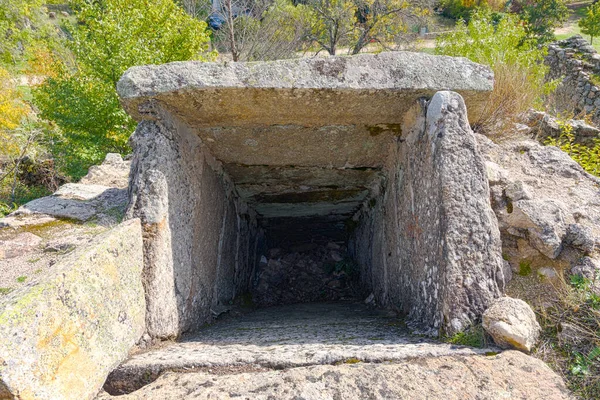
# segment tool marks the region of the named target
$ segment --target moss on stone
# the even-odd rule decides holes
[[[531,269],[532,261],[530,260],[521,260],[519,264],[519,269],[518,274],[521,276],[527,276],[531,274],[532,272],[532,267]]]

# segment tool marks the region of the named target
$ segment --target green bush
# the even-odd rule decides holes
[[[527,31],[517,16],[508,14],[499,17],[488,9],[478,9],[472,15],[468,23],[458,22],[456,30],[438,37],[436,49],[437,54],[467,57],[473,61],[490,66],[495,74],[495,83],[494,90],[479,120],[475,122],[475,127],[490,134],[501,134],[508,125],[530,108],[547,93],[549,86],[544,81],[547,70],[543,63],[545,51],[537,46],[535,42],[527,39]]]
[[[56,76],[49,79],[34,92],[34,102],[40,110],[40,117],[55,122],[61,132],[55,136],[53,151],[55,157],[70,176],[78,179],[90,165],[100,162],[107,152],[125,153],[129,151],[127,141],[135,126],[135,122],[121,108],[116,91],[116,83],[124,72],[133,65],[154,64],[193,59],[204,60],[212,58],[212,54],[208,52],[209,36],[206,30],[206,24],[189,16],[171,0],[130,0],[126,2],[118,0],[105,0],[101,2],[80,0],[75,3],[77,24],[67,23],[65,28],[73,38],[67,44],[76,61],[73,68],[63,66],[57,69]]]
[[[572,127],[563,121],[559,121],[559,126],[561,130],[561,134],[558,139],[552,138],[548,138],[545,143],[547,145],[556,146],[565,152],[578,163],[589,173],[596,176],[600,176],[600,139],[595,139],[595,143],[594,146],[586,146],[575,142],[575,137],[572,131]]]
[[[472,12],[479,8],[483,7],[488,8],[493,11],[504,11],[507,2],[504,0],[443,0],[439,2],[444,15],[450,18],[468,21],[470,18]]]

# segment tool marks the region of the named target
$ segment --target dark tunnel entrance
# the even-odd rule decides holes
[[[265,227],[264,251],[258,257],[255,275],[252,282],[251,291],[253,303],[259,307],[313,302],[350,301],[357,300],[361,295],[358,264],[351,256],[348,247],[348,222],[314,218],[279,218],[264,223]]]

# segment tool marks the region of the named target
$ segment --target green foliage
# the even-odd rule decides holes
[[[5,287],[0,287],[0,295],[6,295],[10,293],[14,289]]]
[[[549,137],[545,143],[546,145],[555,146],[559,148],[566,153],[577,162],[589,173],[596,176],[600,176],[600,139],[595,139],[594,146],[586,146],[575,142],[575,137],[572,131],[572,126],[563,121],[558,120],[561,131],[561,135],[558,139]]]
[[[10,204],[2,202],[0,202],[0,218],[1,218],[11,213],[17,209],[18,208],[16,204]]]
[[[532,264],[531,260],[523,260],[519,262],[519,268],[518,275],[523,276],[527,276],[531,274],[532,272],[531,264]]]
[[[107,152],[128,152],[127,140],[136,124],[121,108],[116,91],[116,83],[123,73],[133,65],[156,64],[190,59],[207,60],[213,56],[207,52],[209,40],[205,24],[190,17],[171,0],[130,0],[126,2],[115,0],[105,0],[100,2],[78,0],[77,5],[77,24],[67,23],[66,27],[73,39],[67,43],[76,60],[76,69],[63,68],[34,92],[34,99],[41,112],[41,117],[56,123],[62,132],[56,137],[55,157],[64,161],[70,176],[80,177],[89,165],[99,162]]]
[[[588,287],[589,289],[590,282],[591,284],[590,280],[580,275],[573,275],[569,276],[570,284],[575,288],[579,290],[587,290]]]
[[[445,16],[459,20],[463,20],[468,21],[472,12],[478,8],[488,8],[494,11],[503,11],[506,5],[506,1],[502,0],[440,0],[440,6]]]
[[[0,63],[16,65],[22,59],[30,44],[36,41],[43,33],[30,28],[33,25],[42,26],[41,22],[43,15],[42,0],[0,0],[0,36],[2,39],[0,42]]]
[[[590,35],[592,45],[594,38],[600,36],[600,2],[595,2],[588,7],[585,12],[585,16],[579,20],[578,24],[581,29],[581,32],[585,34]]]
[[[503,126],[508,124],[520,114],[533,107],[536,102],[548,92],[544,79],[548,68],[543,63],[545,51],[539,48],[535,42],[528,39],[526,29],[516,15],[509,14],[498,16],[488,9],[477,9],[472,15],[468,23],[459,21],[455,31],[437,37],[436,53],[445,55],[466,57],[476,62],[488,65],[495,71],[495,84],[494,91],[483,113],[480,121],[476,121],[475,126],[484,130],[494,130],[496,134],[503,131]]]
[[[516,16],[512,15],[505,15],[496,22],[493,13],[487,9],[478,9],[467,24],[461,21],[457,23],[456,30],[438,37],[436,47],[438,54],[466,57],[476,62],[486,64],[493,68],[500,64],[530,69],[533,79],[542,80],[547,70],[539,64],[544,59],[544,52],[538,48],[535,44],[527,39],[527,32]]]
[[[594,347],[586,356],[578,352],[574,352],[574,359],[572,362],[570,370],[573,375],[589,375],[591,367],[597,359],[600,359],[600,347]]]
[[[24,283],[27,279],[27,276],[20,276],[15,280],[20,283]]]
[[[473,325],[464,331],[456,333],[454,336],[447,338],[447,342],[452,344],[480,348],[484,348],[487,344],[484,328],[480,325]]]
[[[555,40],[554,31],[561,26],[568,20],[569,14],[569,10],[566,5],[566,0],[523,0],[515,2],[517,7],[521,8],[520,14],[523,18],[529,39],[535,39],[540,43],[547,43]]]

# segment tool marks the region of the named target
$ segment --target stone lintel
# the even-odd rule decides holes
[[[153,118],[146,111],[145,103],[152,100],[160,102],[194,126],[233,126],[291,124],[314,126],[337,124],[356,124],[371,125],[391,123],[400,123],[405,111],[420,97],[430,97],[439,90],[453,90],[459,92],[471,108],[488,96],[493,87],[493,74],[489,68],[465,59],[408,52],[393,52],[374,55],[367,54],[350,57],[310,58],[254,63],[218,63],[184,62],[135,67],[128,70],[117,84],[117,90],[127,111],[138,120]],[[476,110],[470,110],[472,116]]]

